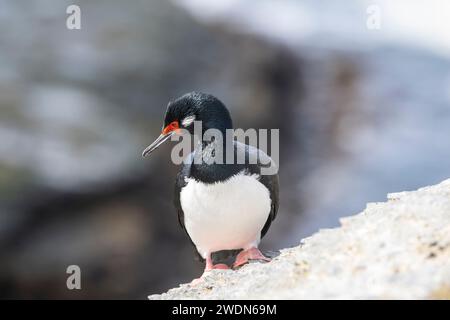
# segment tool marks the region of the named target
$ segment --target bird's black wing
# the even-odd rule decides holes
[[[261,231],[261,239],[266,234],[273,220],[276,218],[279,205],[279,187],[278,168],[272,159],[264,152],[254,147],[237,142],[235,144],[237,153],[245,150],[246,157],[246,161],[249,161],[248,168],[251,174],[255,174],[259,175],[259,181],[269,190],[271,201],[271,209],[267,220]],[[272,174],[262,174],[262,168],[269,168],[274,169]]]
[[[186,229],[184,221],[184,212],[182,208],[180,199],[180,195],[182,188],[186,186],[187,182],[186,183],[186,178],[190,177],[191,166],[193,159],[193,154],[191,153],[184,161],[182,167],[177,176],[175,184],[174,197],[174,203],[177,213],[179,223],[184,231],[187,235],[190,241],[194,247],[200,260],[201,261],[205,260],[201,256],[197,250],[195,245],[192,240]]]
[[[261,232],[261,237],[262,239],[270,227],[272,221],[276,218],[278,210],[279,204],[279,182],[278,175],[277,174],[273,175],[261,175],[260,182],[267,187],[270,193],[271,201],[271,210],[268,218]]]

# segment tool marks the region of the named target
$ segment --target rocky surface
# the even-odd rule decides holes
[[[204,282],[196,286],[185,284],[160,295],[151,295],[148,299],[314,299],[318,298],[333,299],[422,299],[431,298],[450,299],[450,179],[437,185],[420,189],[416,191],[389,194],[387,203],[369,203],[362,213],[341,219],[341,227],[322,230],[312,236],[302,240],[300,246],[282,250],[281,254],[270,263],[266,264],[254,263],[247,265],[236,271],[225,270],[215,271],[206,276]]]

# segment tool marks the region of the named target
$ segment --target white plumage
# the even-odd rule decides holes
[[[268,218],[271,208],[271,202],[269,190],[263,184],[258,181],[259,175],[248,175],[243,171],[223,182],[208,184],[203,183],[190,178],[186,178],[187,185],[181,190],[180,199],[181,205],[184,212],[184,223],[188,233],[203,258],[214,251],[237,249],[246,249],[258,246],[260,239],[260,233]]]

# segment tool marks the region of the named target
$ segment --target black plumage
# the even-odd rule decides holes
[[[175,185],[174,200],[174,204],[177,211],[178,219],[181,226],[188,236],[192,244],[195,246],[186,229],[184,223],[184,214],[180,200],[180,195],[182,188],[186,186],[186,178],[192,178],[205,183],[210,183],[223,182],[235,175],[243,171],[247,174],[258,174],[259,180],[269,191],[271,199],[271,209],[267,220],[261,231],[261,239],[266,234],[272,222],[276,217],[279,205],[279,187],[278,174],[268,175],[261,175],[261,168],[267,167],[267,160],[268,156],[263,152],[255,148],[235,141],[234,146],[235,158],[238,153],[244,152],[248,161],[250,154],[258,153],[256,164],[207,164],[203,163],[199,164],[193,164],[194,152],[200,152],[200,147],[186,158],[177,176]],[[204,259],[199,255],[200,259]]]
[[[200,141],[193,152],[185,159],[177,177],[175,185],[174,202],[177,211],[179,223],[190,239],[191,243],[195,246],[185,224],[185,216],[180,198],[180,194],[187,184],[187,178],[207,185],[218,183],[223,183],[237,175],[248,175],[254,177],[267,189],[270,196],[270,210],[266,221],[260,232],[260,239],[266,234],[277,214],[279,202],[279,192],[278,173],[263,174],[262,169],[275,165],[268,155],[256,148],[233,140],[234,162],[226,163],[227,156],[226,139],[226,130],[233,128],[231,117],[225,105],[219,100],[211,95],[195,92],[191,92],[173,101],[169,102],[165,116],[162,134],[155,142],[144,150],[143,155],[149,154],[165,141],[180,128],[187,129],[190,134],[194,134],[194,120],[202,123],[202,135],[209,129],[215,129],[221,132],[224,139],[218,140],[213,138],[208,141]],[[216,151],[221,150],[222,162],[209,162],[208,158],[217,156]],[[240,155],[244,155],[246,161],[241,164],[236,161]],[[207,265],[211,262],[208,254]],[[264,258],[264,256],[256,255],[256,257]],[[201,161],[196,161],[198,156]]]

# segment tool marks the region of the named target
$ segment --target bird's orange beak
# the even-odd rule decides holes
[[[169,140],[172,135],[179,131],[179,125],[178,121],[173,121],[163,129],[161,135],[151,144],[143,151],[142,156],[144,157],[146,156],[155,150],[166,141]]]

